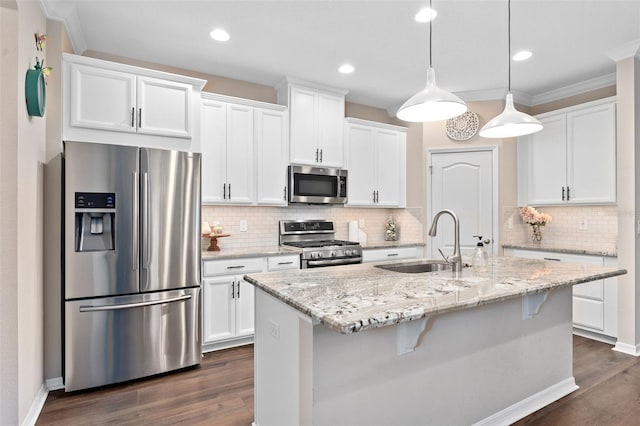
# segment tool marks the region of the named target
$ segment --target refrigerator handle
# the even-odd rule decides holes
[[[169,303],[187,300],[193,297],[189,294],[172,298],[140,302],[134,303],[130,303],[111,305],[96,306],[88,305],[84,305],[79,307],[79,312],[85,312],[106,311],[128,309],[147,306]]]
[[[139,192],[138,173],[133,171],[132,176],[132,192],[133,196],[132,221],[133,234],[132,239],[133,250],[132,255],[132,261],[133,263],[132,270],[137,270],[139,262],[139,224],[138,220],[139,216]]]
[[[149,240],[150,236],[149,227],[149,177],[147,172],[143,172],[143,203],[142,208],[143,210],[142,215],[144,223],[143,224],[143,234],[142,239],[144,259],[144,263],[143,265],[145,269],[148,269],[150,262],[150,247]]]

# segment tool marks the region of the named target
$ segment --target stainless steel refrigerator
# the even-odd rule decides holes
[[[198,364],[201,360],[200,273],[200,154],[124,146],[74,142],[64,142],[64,213],[63,217],[64,251],[64,357],[64,378],[66,392],[124,381]]]

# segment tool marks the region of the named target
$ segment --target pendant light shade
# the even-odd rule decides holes
[[[467,106],[460,98],[453,94],[437,87],[435,79],[435,72],[433,68],[429,67],[427,73],[427,82],[425,88],[406,101],[400,108],[397,113],[397,117],[402,120],[410,122],[427,122],[444,120],[458,116],[466,112]]]
[[[478,134],[482,137],[489,138],[498,138],[517,137],[533,133],[542,130],[543,126],[539,120],[527,114],[517,111],[514,106],[512,93],[508,93],[506,97],[506,103],[504,111],[484,125]]]
[[[430,19],[429,24],[429,67],[427,71],[427,80],[425,88],[407,100],[399,109],[396,115],[400,120],[411,122],[428,122],[444,120],[458,116],[467,111],[467,106],[460,98],[451,93],[437,87],[435,79],[435,72],[432,66],[432,25]],[[429,10],[433,10],[430,0],[429,5]]]
[[[510,0],[508,0],[508,92],[506,98],[505,110],[499,115],[491,120],[483,126],[479,133],[480,137],[491,138],[503,138],[516,137],[534,133],[543,129],[543,124],[535,118],[527,114],[517,111],[514,106],[513,97],[511,93],[511,17]]]

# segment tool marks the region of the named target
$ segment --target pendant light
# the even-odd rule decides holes
[[[466,104],[458,97],[451,93],[437,87],[435,79],[435,72],[432,66],[432,24],[430,19],[429,24],[429,67],[427,71],[427,80],[425,88],[407,100],[400,108],[397,113],[397,118],[410,122],[427,122],[444,120],[458,116],[466,112],[467,108]],[[430,0],[428,6],[432,9]]]
[[[521,136],[537,132],[542,130],[543,126],[541,122],[535,118],[527,114],[517,111],[515,108],[511,91],[511,11],[510,6],[511,0],[508,0],[508,91],[506,97],[506,102],[504,111],[500,114],[485,124],[480,131],[479,136],[487,138],[504,138]]]

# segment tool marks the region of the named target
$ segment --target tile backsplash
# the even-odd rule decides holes
[[[231,236],[218,239],[218,245],[222,248],[232,249],[271,246],[278,245],[278,224],[280,220],[296,220],[300,219],[315,220],[331,220],[335,222],[337,239],[348,239],[348,222],[354,220],[364,220],[364,230],[367,235],[367,243],[374,243],[384,241],[385,220],[392,214],[398,226],[399,231],[398,236],[401,243],[424,243],[424,228],[419,219],[422,213],[422,209],[400,209],[356,208],[321,206],[255,207],[257,206],[202,206],[202,220],[208,222],[212,225],[217,222],[221,224],[224,232]],[[240,232],[240,221],[247,221],[247,231]],[[208,244],[208,239],[203,244]]]
[[[617,206],[558,206],[536,207],[539,211],[550,214],[553,220],[542,228],[543,239],[540,246],[552,246],[585,249],[599,249],[605,251],[615,251],[617,247],[618,229]],[[504,244],[515,244],[530,243],[531,227],[523,222],[519,214],[518,207],[505,208],[504,214],[505,220],[502,231]],[[586,225],[586,229],[580,229],[581,224]]]

